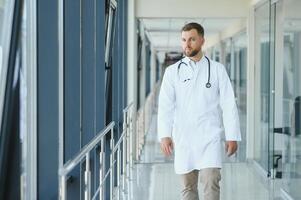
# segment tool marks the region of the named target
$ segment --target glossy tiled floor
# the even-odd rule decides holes
[[[135,164],[133,171],[133,175],[130,187],[131,193],[130,191],[131,197],[124,198],[122,199],[145,200],[180,200],[181,182],[180,177],[174,173],[172,158],[166,158],[161,154],[156,134],[156,115],[154,115],[151,127],[147,136],[143,152],[139,163]],[[277,185],[279,184],[275,181],[264,180],[254,169],[253,165],[240,161],[236,158],[225,159],[222,171],[221,192],[221,200],[280,200],[280,191]],[[202,199],[202,184],[199,187],[200,200]]]

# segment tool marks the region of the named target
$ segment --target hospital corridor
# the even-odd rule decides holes
[[[301,200],[301,0],[48,0],[0,0],[0,200]]]

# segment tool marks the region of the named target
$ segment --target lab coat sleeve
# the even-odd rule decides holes
[[[172,69],[171,71],[169,66],[165,71],[162,82],[159,95],[158,112],[158,140],[161,141],[161,138],[167,137],[171,137],[172,133],[172,128],[174,119],[175,107],[175,91],[173,82]]]
[[[219,99],[221,110],[222,108],[222,113],[223,121],[225,132],[226,141],[241,141],[241,136],[239,118],[237,107],[233,90],[229,77],[224,66],[220,64],[218,71],[219,83],[219,87],[220,101]]]

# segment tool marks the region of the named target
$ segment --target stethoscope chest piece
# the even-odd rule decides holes
[[[212,85],[208,82],[207,84],[206,82],[206,88],[210,88],[211,86]]]

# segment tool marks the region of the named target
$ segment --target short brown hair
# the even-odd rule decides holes
[[[192,23],[189,23],[183,26],[185,27],[182,28],[182,32],[185,31],[189,31],[193,29],[195,29],[198,33],[199,35],[204,36],[204,28],[199,24],[194,22],[190,22]]]

